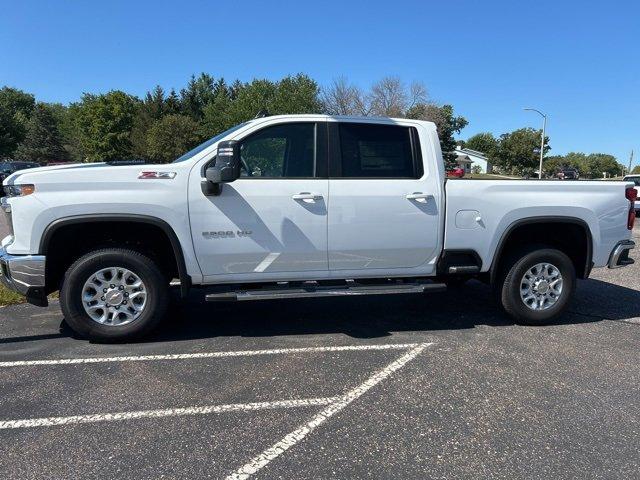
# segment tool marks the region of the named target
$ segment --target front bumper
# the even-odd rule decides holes
[[[635,247],[635,243],[631,240],[624,240],[617,243],[610,255],[608,263],[608,268],[618,268],[630,265],[634,263],[633,259],[629,257],[629,251]]]
[[[28,302],[40,306],[47,306],[47,301],[45,290],[45,256],[39,255],[12,255],[7,253],[5,248],[0,248],[0,282],[6,287],[20,294],[25,296]]]

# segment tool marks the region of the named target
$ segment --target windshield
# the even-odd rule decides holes
[[[201,152],[213,144],[217,142],[226,136],[235,131],[246,125],[249,122],[244,122],[229,129],[215,136],[179,157],[173,163],[183,162],[191,158],[197,154]]]

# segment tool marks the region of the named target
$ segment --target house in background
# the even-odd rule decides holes
[[[479,166],[482,173],[492,173],[492,165],[487,157],[481,152],[457,146],[455,152],[457,157],[456,160],[459,166],[467,173],[472,173],[472,168],[475,166]]]

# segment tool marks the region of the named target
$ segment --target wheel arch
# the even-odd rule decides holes
[[[191,285],[191,278],[187,272],[184,254],[179,240],[173,228],[165,221],[159,218],[151,216],[135,214],[83,214],[58,219],[52,222],[46,227],[40,240],[38,252],[42,255],[47,255],[51,241],[54,238],[55,234],[65,227],[84,223],[109,222],[119,222],[143,224],[151,225],[161,229],[167,237],[171,246],[175,260],[178,274],[181,284],[181,296],[185,298]]]
[[[575,228],[579,228],[584,235],[585,242],[584,249],[584,254],[574,255],[569,255],[572,259],[576,268],[576,273],[578,278],[588,278],[593,265],[593,238],[592,233],[586,221],[578,217],[566,216],[537,216],[514,221],[505,229],[495,250],[489,270],[491,284],[494,284],[500,271],[501,263],[509,249],[509,242],[519,230],[526,227],[531,228],[535,226],[542,228],[545,224],[563,225],[570,225]],[[576,257],[583,260],[579,265],[576,261]],[[549,245],[553,246],[558,241],[551,241]],[[568,254],[571,252],[564,252]]]

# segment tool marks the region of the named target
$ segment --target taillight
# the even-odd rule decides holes
[[[628,200],[632,202],[634,202],[637,198],[638,192],[635,188],[631,187],[630,187],[625,190],[625,195]]]
[[[632,230],[634,226],[636,216],[635,209],[635,202],[638,195],[638,191],[634,188],[630,187],[625,190],[625,196],[630,202],[630,208],[628,213],[628,217],[627,226],[628,230]]]

